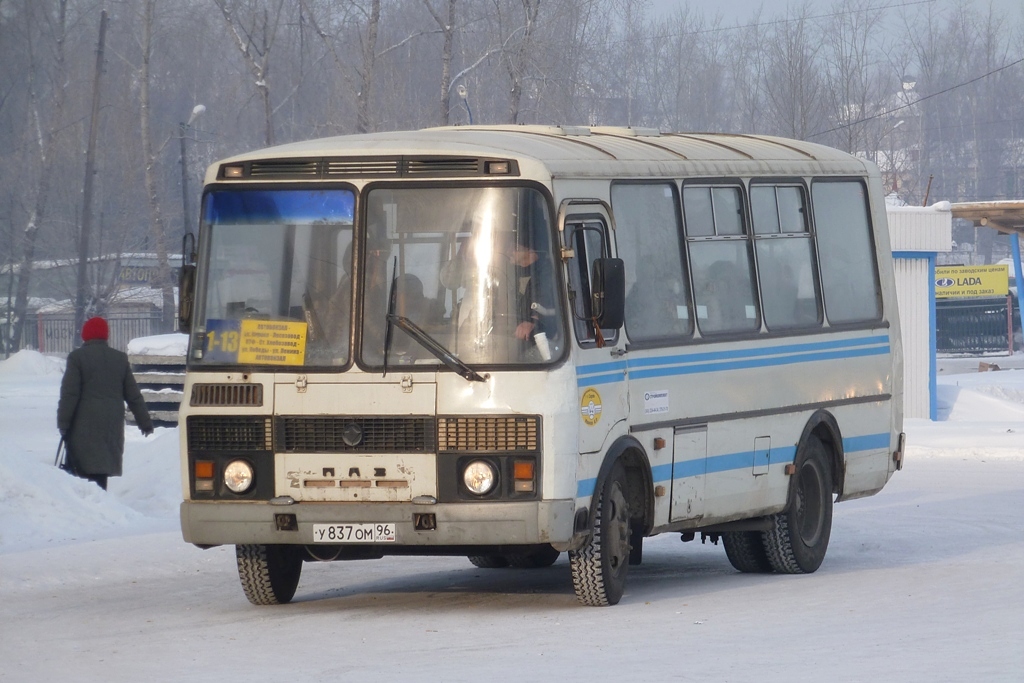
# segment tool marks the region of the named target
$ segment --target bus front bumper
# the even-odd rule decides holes
[[[431,546],[478,546],[523,545],[549,543],[564,544],[573,538],[574,500],[555,500],[538,502],[472,503],[417,505],[406,503],[385,503],[363,504],[304,502],[283,506],[262,502],[208,502],[184,501],[179,510],[184,541],[200,546],[235,544],[283,544],[314,545],[314,524],[367,524],[390,523],[395,526],[395,541],[378,546],[421,546],[427,555]]]

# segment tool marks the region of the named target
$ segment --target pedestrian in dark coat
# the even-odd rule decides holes
[[[126,401],[143,435],[153,434],[153,425],[143,398],[134,378],[127,355],[106,345],[109,333],[107,322],[102,317],[93,317],[82,326],[83,345],[69,354],[62,382],[57,417],[58,427],[66,442],[69,457],[79,476],[95,482],[105,490],[108,476],[121,476],[125,422],[124,407]]]

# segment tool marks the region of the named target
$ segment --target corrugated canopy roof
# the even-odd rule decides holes
[[[1024,233],[1024,200],[1006,200],[1004,201],[970,202],[953,203],[951,206],[953,217],[970,220],[976,225],[990,227],[1004,233]]]

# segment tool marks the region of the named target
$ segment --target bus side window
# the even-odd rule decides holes
[[[874,321],[882,318],[881,293],[868,210],[866,188],[861,181],[823,181],[815,181],[812,187],[812,203],[826,315],[830,324]]]
[[[772,185],[752,184],[750,191],[751,210],[765,324],[769,331],[820,326],[822,319],[820,297],[803,187],[798,185]]]
[[[744,222],[741,187],[733,186],[690,185],[683,188],[683,209],[688,248],[693,276],[694,296],[698,327],[702,334],[756,332],[760,327],[749,246],[749,235]]]
[[[574,255],[568,262],[569,286],[574,329],[578,340],[581,344],[594,343],[596,339],[591,294],[591,276],[595,259],[608,256],[607,249],[607,234],[603,221],[596,219],[587,219],[566,223],[567,239]],[[606,343],[615,344],[618,330],[602,330],[602,336]]]
[[[613,184],[611,195],[616,224],[616,240],[619,257],[623,259],[626,279],[625,329],[631,343],[672,344],[693,334],[693,319],[689,285],[682,253],[682,234],[677,189],[672,183],[624,183]]]

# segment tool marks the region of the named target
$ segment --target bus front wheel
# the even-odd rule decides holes
[[[829,455],[823,443],[812,435],[796,458],[796,471],[788,507],[785,511],[773,516],[771,529],[763,533],[764,546],[770,565],[775,572],[792,574],[809,573],[816,571],[823,561],[830,537],[833,509],[833,482]]]
[[[469,561],[478,568],[491,569],[509,567],[509,560],[504,555],[497,555],[491,554],[489,555],[472,555],[468,556]]]
[[[737,532],[727,532],[722,534],[722,540],[728,559],[734,568],[741,572],[748,573],[768,573],[773,570],[765,549],[761,531],[739,531]]]
[[[628,571],[630,552],[630,514],[626,496],[626,480],[625,471],[621,463],[616,463],[606,479],[599,494],[592,535],[583,547],[569,553],[570,564],[576,596],[582,604],[590,606],[604,606],[617,604],[623,594]]]
[[[249,544],[236,546],[236,561],[241,585],[248,600],[255,605],[287,604],[294,596],[300,577],[302,566],[302,550],[301,546]]]

